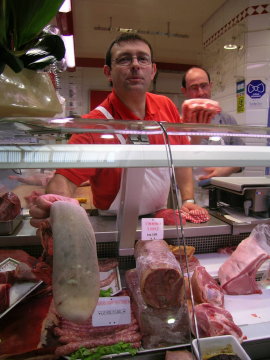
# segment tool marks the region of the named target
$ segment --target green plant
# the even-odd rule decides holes
[[[42,69],[56,60],[60,60],[64,57],[65,49],[62,39],[57,35],[45,33],[43,29],[56,14],[64,0],[0,0],[0,74],[4,69],[5,65],[9,65],[15,72],[19,72],[25,67],[34,70]]]

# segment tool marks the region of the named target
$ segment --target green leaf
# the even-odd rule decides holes
[[[7,22],[8,24],[7,18],[8,20],[7,7],[7,0],[0,0],[0,44],[7,46],[7,31],[8,27]]]
[[[132,356],[136,354],[137,353],[137,349],[133,348],[131,344],[129,343],[120,342],[114,345],[104,346],[99,346],[95,348],[91,349],[88,349],[83,347],[78,350],[72,354],[71,353],[70,360],[99,360],[102,356],[112,354],[119,354],[125,352],[129,352]]]
[[[13,35],[14,50],[21,50],[26,47],[28,43],[29,43],[39,35],[42,30],[50,21],[56,14],[63,2],[63,0],[8,0],[7,4],[10,10],[10,16],[13,22],[10,21],[10,30]]]
[[[110,297],[112,293],[113,289],[112,291],[112,288],[108,288],[107,290],[103,290],[103,289],[100,290],[100,294],[99,297]]]
[[[24,66],[22,61],[10,51],[8,50],[4,47],[0,45],[0,62],[6,64],[16,73],[20,72],[23,68]],[[1,66],[3,72],[4,69],[2,65],[2,67]]]

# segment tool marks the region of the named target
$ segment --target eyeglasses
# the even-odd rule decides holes
[[[134,56],[130,55],[126,55],[124,56],[120,56],[120,57],[113,60],[111,61],[114,62],[120,66],[130,66],[133,62],[134,59],[136,59],[140,66],[145,67],[151,64],[152,62],[151,57],[147,55],[142,55]]]
[[[190,86],[189,89],[193,91],[198,91],[200,87],[201,90],[205,90],[208,89],[210,84],[208,83],[202,83],[200,84],[195,84]]]

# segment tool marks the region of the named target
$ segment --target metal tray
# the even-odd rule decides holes
[[[23,219],[21,215],[18,215],[15,219],[7,221],[0,221],[0,235],[8,235],[12,234],[21,223]]]
[[[112,293],[111,296],[113,296],[120,292],[122,290],[122,286],[120,276],[119,270],[118,266],[106,272],[100,272],[100,280],[103,280],[107,278],[110,274],[114,272],[116,276],[110,284],[101,288],[101,289],[106,290],[110,288],[112,289]]]
[[[10,296],[10,307],[0,314],[0,319],[5,315],[15,306],[20,302],[28,295],[33,291],[39,286],[40,286],[43,281],[39,280],[41,281],[36,282],[32,282],[28,281],[17,283],[16,282],[11,286],[10,291],[9,298]],[[19,262],[16,260],[11,258],[7,258],[7,259],[0,263],[0,272],[2,272],[14,270]]]

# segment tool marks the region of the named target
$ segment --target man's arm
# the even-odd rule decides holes
[[[193,181],[192,168],[186,168],[183,167],[179,168],[175,168],[175,171],[176,181],[181,194],[182,202],[189,199],[194,199],[194,190]]]
[[[240,167],[207,167],[203,169],[205,174],[206,175],[201,175],[199,178],[199,180],[203,180],[208,179],[214,177],[224,177],[229,176],[234,173],[238,173],[242,171],[242,168]]]
[[[75,193],[77,186],[72,182],[65,177],[59,174],[55,174],[54,176],[49,182],[46,188],[46,193],[49,194],[55,194],[64,196],[69,197],[73,197]]]

